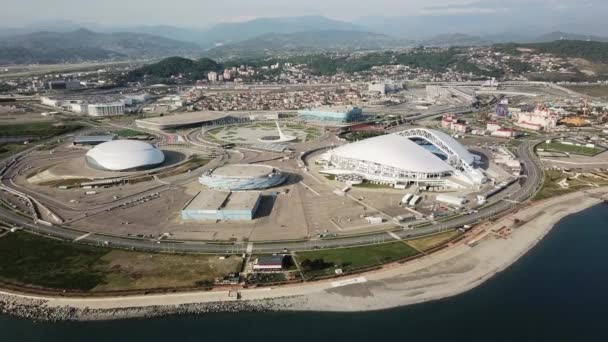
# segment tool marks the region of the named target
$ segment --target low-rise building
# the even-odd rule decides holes
[[[515,137],[517,133],[515,130],[508,128],[501,128],[491,132],[491,136],[498,137],[506,138],[510,138]]]
[[[460,133],[466,133],[470,132],[470,127],[466,121],[462,119],[458,119],[456,115],[452,114],[448,114],[443,116],[441,123],[442,128],[452,131]]]
[[[110,116],[123,115],[125,112],[125,106],[124,102],[120,101],[119,102],[107,103],[99,103],[89,104],[87,107],[87,111],[90,116],[100,117],[105,116]]]
[[[54,80],[56,81],[51,81],[47,83],[47,85],[48,89],[53,90],[63,90],[76,89],[81,88],[81,84],[80,81],[76,80]]]
[[[559,115],[551,111],[545,107],[537,106],[534,111],[530,112],[525,112],[523,111],[514,115],[515,125],[522,128],[530,130],[539,131],[551,131],[556,127],[560,117]]]
[[[283,255],[273,255],[271,256],[263,256],[258,258],[254,261],[253,268],[254,271],[278,271],[282,270],[285,266],[286,257]]]

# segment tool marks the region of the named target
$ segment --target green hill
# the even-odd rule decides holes
[[[224,66],[209,58],[202,58],[198,60],[193,60],[180,57],[170,57],[153,64],[148,65],[130,72],[126,77],[126,81],[133,82],[137,81],[160,82],[170,82],[172,78],[180,77],[184,79],[192,81],[205,78],[207,73],[211,71],[222,71]]]

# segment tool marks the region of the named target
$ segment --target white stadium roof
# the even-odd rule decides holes
[[[164,162],[164,155],[162,151],[148,143],[134,140],[115,140],[100,144],[87,152],[86,157],[91,160],[100,167],[107,170],[114,171],[132,170],[160,164]]]
[[[475,159],[474,155],[469,152],[462,144],[449,135],[443,132],[436,130],[432,130],[428,129],[428,131],[433,133],[437,137],[447,145],[463,160],[469,165],[473,163]]]
[[[396,134],[389,134],[360,141],[348,144],[337,148],[332,151],[333,154],[343,158],[358,160],[384,165],[403,170],[426,173],[438,173],[455,171],[454,168],[429,151],[407,138]]]

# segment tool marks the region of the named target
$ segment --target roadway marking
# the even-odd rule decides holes
[[[407,241],[406,241],[401,238],[396,234],[393,232],[387,232],[387,234],[394,238],[396,240],[401,242],[407,246],[412,248],[419,252],[421,254],[426,256],[428,254],[424,252],[425,251],[419,249],[412,245],[407,243]]]
[[[502,199],[502,201],[508,202],[512,203],[519,204],[522,202],[508,199]]]
[[[301,181],[300,184],[301,184],[309,190],[318,196],[321,196],[318,192],[313,189],[312,188]]]
[[[390,236],[396,240],[400,241],[402,240],[398,235],[393,232],[389,232],[391,231],[387,232],[389,236]]]
[[[546,161],[558,163],[573,165],[601,165],[608,164],[608,162],[602,162],[602,161],[586,163],[574,162],[569,162],[565,161],[542,158],[541,159],[542,161]]]
[[[91,232],[86,234],[85,234],[78,237],[73,240],[73,242],[77,242],[84,239],[89,237],[90,236],[94,234]]]
[[[336,281],[332,282],[331,285],[333,287],[340,287],[349,285],[360,284],[367,282],[367,279],[364,277],[359,277],[351,279]]]

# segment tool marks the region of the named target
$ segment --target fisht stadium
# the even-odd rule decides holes
[[[283,184],[287,179],[288,175],[271,166],[263,165],[237,164],[233,164],[220,167],[205,173],[199,178],[199,182],[211,189],[235,191],[257,190],[270,188]]]
[[[487,179],[482,171],[477,166],[478,157],[472,154],[462,145],[453,138],[442,132],[434,130],[421,128],[416,128],[400,132],[367,139],[341,146],[330,151],[324,155],[326,166],[321,172],[326,174],[339,175],[357,175],[369,181],[395,185],[403,185],[416,184],[434,187],[463,188],[474,186],[484,183]]]
[[[161,150],[150,144],[145,142],[133,140],[113,140],[97,145],[86,153],[85,159],[88,166],[94,169],[104,171],[137,171],[150,169],[161,165],[165,160],[164,154]]]

